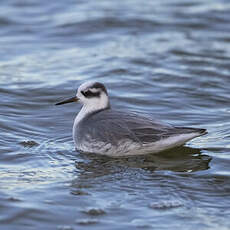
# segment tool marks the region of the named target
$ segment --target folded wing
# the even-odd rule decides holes
[[[197,133],[197,136],[205,134],[206,131],[203,129],[187,128],[181,127],[175,127],[171,125],[162,123],[149,117],[144,116],[134,113],[128,113],[112,110],[105,110],[105,111],[94,114],[94,116],[89,116],[89,118],[84,121],[88,125],[84,125],[84,133],[89,136],[91,140],[95,140],[112,143],[114,145],[118,145],[123,140],[127,140],[132,141],[141,145],[150,143],[154,142],[173,136],[182,134]]]

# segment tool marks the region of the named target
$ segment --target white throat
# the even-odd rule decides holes
[[[100,110],[105,109],[110,107],[109,102],[108,96],[104,94],[100,96],[102,97],[96,98],[91,98],[83,102],[83,105],[80,111],[76,117],[75,120],[74,125],[77,125],[83,118],[89,114]]]

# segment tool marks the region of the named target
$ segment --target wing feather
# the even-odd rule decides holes
[[[83,125],[85,134],[90,135],[91,139],[107,142],[117,145],[119,144],[121,140],[128,139],[132,141],[141,145],[147,143],[154,142],[166,137],[173,133],[174,127],[170,125],[162,123],[146,116],[141,115],[134,113],[128,113],[112,110],[105,110],[100,112],[96,113],[92,116],[88,116],[84,121],[85,125]]]

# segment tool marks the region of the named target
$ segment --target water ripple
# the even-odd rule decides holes
[[[0,179],[0,228],[24,230],[37,226],[42,229],[81,229],[92,226],[94,229],[149,228],[167,229],[169,224],[171,228],[229,229],[229,149],[229,116],[230,34],[229,29],[230,5],[227,1],[183,0],[150,1],[146,2],[136,0],[110,1],[53,1],[32,1],[3,0],[1,5],[0,30],[1,57],[0,66],[0,131]],[[68,105],[58,108],[53,105],[60,99],[74,95],[78,86],[86,80],[95,80],[103,82],[107,86],[113,108],[136,110],[142,113],[146,112],[157,118],[176,125],[208,128],[209,134],[189,142],[186,146],[171,150],[159,155],[117,159],[81,154],[75,151],[72,139],[72,127],[74,118],[81,105]]]

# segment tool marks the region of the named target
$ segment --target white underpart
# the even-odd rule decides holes
[[[196,137],[201,136],[201,134],[197,132],[196,134],[195,132],[193,133],[185,134],[175,135],[161,140],[156,142],[154,142],[145,146],[144,147],[141,154],[152,153],[156,153],[175,147],[183,145],[186,142]],[[133,153],[134,155],[138,154],[138,153],[134,151]]]
[[[156,153],[175,147],[182,145],[186,142],[192,139],[201,135],[200,133],[192,133],[188,134],[182,134],[163,139],[159,141],[141,145],[140,144],[127,139],[122,140],[117,146],[114,146],[109,143],[101,142],[91,143],[93,142],[86,142],[76,145],[76,142],[75,144],[76,148],[84,152],[88,152],[95,153],[103,155],[107,155],[112,157],[125,156],[138,155],[142,155],[150,153]]]

